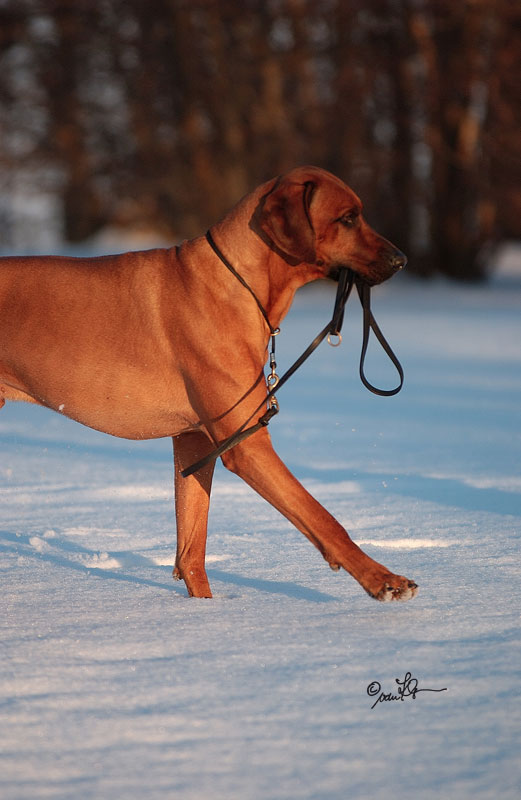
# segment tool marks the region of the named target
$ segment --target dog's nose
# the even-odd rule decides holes
[[[390,267],[396,271],[403,269],[406,265],[408,260],[406,256],[400,250],[396,250],[394,254],[390,257],[389,261]]]

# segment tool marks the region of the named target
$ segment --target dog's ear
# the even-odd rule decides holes
[[[257,222],[263,234],[262,238],[268,241],[271,246],[294,265],[303,262],[313,263],[315,259],[315,236],[310,214],[310,206],[315,184],[311,181],[302,184],[282,181],[263,199],[257,218]]]

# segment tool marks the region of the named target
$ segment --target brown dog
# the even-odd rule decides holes
[[[36,402],[100,431],[133,440],[172,436],[174,444],[177,552],[174,576],[184,579],[190,596],[211,597],[204,561],[213,463],[184,479],[179,473],[231,434],[261,405],[267,389],[263,377],[269,331],[254,299],[215,255],[204,236],[171,248],[84,259],[61,257],[11,257],[0,259],[0,408],[6,399]],[[339,267],[348,266],[371,285],[387,279],[407,263],[403,254],[369,227],[362,217],[360,200],[348,186],[326,171],[313,167],[301,167],[263,185],[241,200],[212,230],[214,241],[257,295],[274,327],[279,325],[299,287],[318,278],[336,277]],[[293,523],[316,546],[333,569],[345,568],[373,598],[384,601],[409,599],[417,593],[416,584],[389,571],[363,553],[334,518],[301,485],[275,454],[265,427],[221,457],[226,467],[239,475]]]

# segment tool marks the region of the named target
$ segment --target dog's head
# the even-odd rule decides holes
[[[319,266],[327,277],[337,278],[339,269],[347,267],[353,270],[359,278],[371,285],[385,281],[406,265],[407,257],[386,239],[375,232],[363,218],[361,201],[347,185],[327,171],[314,167],[300,167],[279,178],[261,199],[249,225],[270,248],[292,265],[305,263]]]

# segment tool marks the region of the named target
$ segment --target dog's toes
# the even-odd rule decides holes
[[[374,593],[370,592],[371,596],[381,602],[403,601],[411,599],[417,595],[419,588],[415,582],[401,576],[389,575],[378,592]]]

